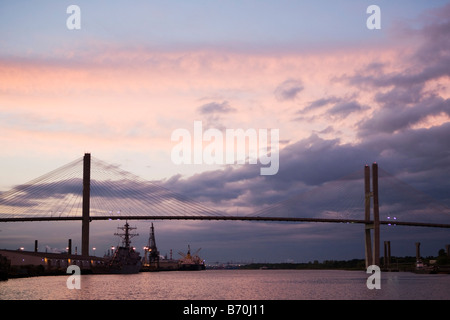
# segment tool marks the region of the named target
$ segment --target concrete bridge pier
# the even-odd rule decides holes
[[[379,208],[378,185],[378,167],[377,163],[372,163],[372,193],[370,190],[370,168],[367,164],[365,167],[364,174],[365,198],[365,221],[366,219],[365,228],[365,260],[366,268],[371,265],[380,265],[380,231]],[[373,222],[371,219],[371,198],[373,198]],[[372,243],[371,229],[374,229],[373,244]]]
[[[89,256],[89,234],[90,212],[89,214],[90,208],[90,182],[91,160],[91,156],[89,153],[85,153],[83,161],[83,188],[82,211],[82,248],[81,252],[82,256]]]

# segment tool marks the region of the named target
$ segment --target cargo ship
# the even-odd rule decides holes
[[[194,254],[191,255],[190,249],[190,245],[188,245],[188,250],[186,254],[179,252],[179,254],[183,257],[180,260],[179,266],[179,270],[187,271],[191,271],[204,270],[206,269],[204,261],[198,256],[198,252],[202,249],[201,248],[197,250]]]
[[[188,250],[187,254],[182,252],[178,252],[182,257],[180,260],[172,259],[172,250],[170,250],[170,258],[165,257],[161,256],[157,248],[156,244],[154,227],[152,222],[150,229],[150,233],[149,237],[148,244],[144,249],[145,250],[143,262],[141,271],[174,271],[183,270],[187,271],[196,270],[205,270],[205,264],[203,260],[198,256],[199,249],[193,254],[191,254],[190,247],[188,244]]]
[[[131,245],[130,239],[139,234],[133,234],[129,231],[137,228],[133,227],[130,227],[127,222],[123,227],[119,227],[117,228],[125,232],[113,234],[122,237],[122,245],[117,247],[111,256],[105,256],[103,263],[92,268],[92,272],[97,274],[101,273],[106,274],[132,274],[137,273],[140,271],[142,264],[140,255]]]

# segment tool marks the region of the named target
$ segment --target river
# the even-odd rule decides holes
[[[366,283],[369,275],[362,271],[320,270],[208,270],[204,271],[194,271],[150,272],[128,275],[81,275],[81,289],[68,289],[66,283],[69,276],[52,276],[12,279],[0,283],[0,300],[24,300],[28,299],[39,300],[104,300],[109,299],[132,300],[281,300],[313,299],[328,300],[340,299],[349,300],[371,300],[438,299],[450,300],[450,275],[444,274],[429,275],[404,272],[381,272],[381,289],[368,289]]]

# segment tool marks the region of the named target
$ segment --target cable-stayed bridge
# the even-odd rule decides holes
[[[366,254],[372,258],[366,257],[366,263],[378,262],[379,254],[379,225],[393,225],[450,228],[450,208],[440,204],[394,177],[374,164],[372,168],[372,179],[369,165],[336,181],[332,181],[279,202],[266,204],[250,214],[240,215],[232,215],[224,211],[212,208],[200,202],[150,181],[145,180],[118,167],[85,154],[84,156],[25,184],[20,185],[0,194],[0,222],[31,221],[59,221],[82,220],[82,255],[89,251],[89,223],[94,220],[128,219],[145,220],[225,220],[347,223],[359,223],[365,225]],[[373,253],[371,230],[374,234]],[[382,200],[380,217],[380,196]]]

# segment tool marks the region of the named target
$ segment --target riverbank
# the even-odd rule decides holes
[[[238,269],[245,269],[254,270],[258,269],[287,270],[365,270],[365,259],[353,259],[351,260],[326,260],[322,262],[317,261],[305,263],[253,263],[245,265],[241,265]],[[390,265],[388,266],[384,264],[383,257],[381,260],[380,266],[383,271],[389,271],[396,272],[400,271],[405,272],[419,272],[416,267],[416,258],[407,256],[405,257],[392,257]],[[442,259],[432,257],[428,257],[421,260],[428,268],[428,272],[422,272],[425,273],[450,273],[450,264]]]

